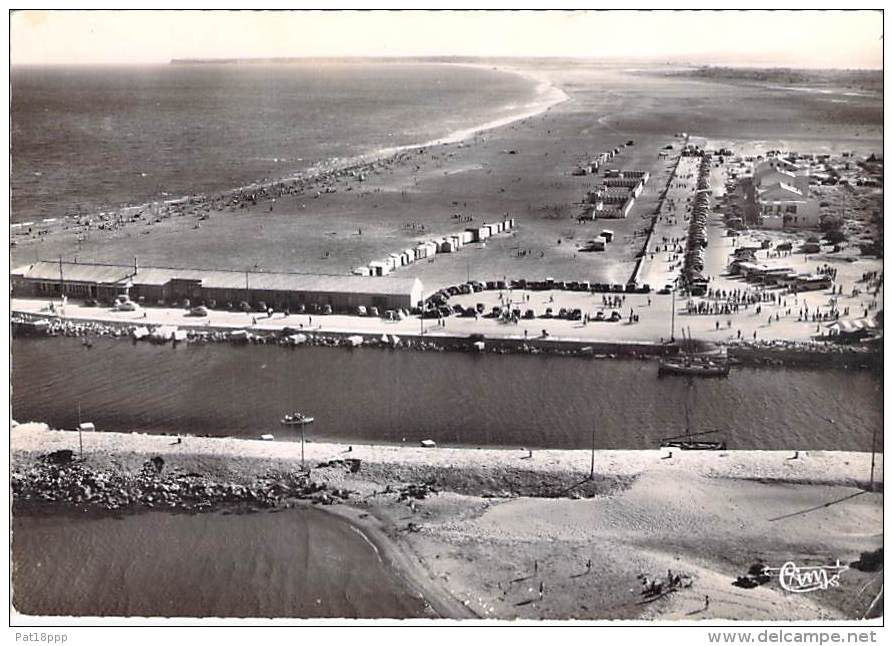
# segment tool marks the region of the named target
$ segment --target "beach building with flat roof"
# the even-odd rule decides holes
[[[40,261],[14,269],[10,275],[13,295],[56,297],[63,295],[111,301],[119,294],[128,294],[133,299],[142,299],[148,303],[173,303],[188,299],[192,302],[216,302],[219,307],[227,303],[237,304],[243,301],[253,304],[263,302],[269,305],[294,308],[300,305],[330,305],[335,311],[351,311],[360,305],[391,309],[416,307],[423,299],[423,285],[417,278],[377,278],[347,275],[332,275],[145,267],[46,261]],[[383,274],[387,264],[372,262],[369,269],[381,269]]]

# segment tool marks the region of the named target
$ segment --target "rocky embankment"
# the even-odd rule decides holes
[[[212,343],[275,345],[291,349],[302,346],[355,348],[359,346],[393,350],[479,352],[497,354],[541,354],[609,359],[621,358],[649,360],[677,352],[680,346],[673,344],[614,342],[591,342],[553,338],[526,339],[485,337],[481,335],[428,337],[303,331],[292,328],[239,330],[205,327],[181,329],[184,334],[178,339],[154,339],[151,334],[159,325],[77,320],[15,312],[11,319],[14,335],[83,337],[87,345],[92,337],[109,337],[161,343],[207,344]],[[874,368],[882,364],[883,355],[879,345],[844,345],[826,342],[808,341],[759,340],[755,341],[738,341],[727,345],[730,358],[741,365],[770,366],[834,367],[859,369]]]
[[[218,479],[206,473],[186,472],[179,469],[167,470],[165,460],[159,456],[148,459],[137,473],[95,466],[76,458],[72,450],[59,450],[30,459],[16,459],[11,466],[11,486],[14,503],[18,505],[37,505],[49,503],[60,503],[111,510],[123,510],[141,508],[163,508],[195,511],[212,508],[218,505],[243,503],[263,507],[286,505],[296,500],[307,500],[313,503],[328,505],[349,499],[352,491],[312,479],[309,472],[270,472],[245,481]]]

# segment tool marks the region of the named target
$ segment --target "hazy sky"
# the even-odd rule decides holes
[[[166,62],[172,58],[450,55],[485,56],[550,56],[635,58],[720,64],[882,68],[882,14],[878,11],[737,12],[733,11],[687,12],[578,11],[568,12],[425,12],[336,12],[24,11],[11,16],[11,63],[16,64],[51,63],[125,63]]]

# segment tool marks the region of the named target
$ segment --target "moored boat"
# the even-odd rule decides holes
[[[682,450],[726,450],[726,444],[722,441],[704,441],[682,440],[670,440],[661,442],[661,448],[678,448]]]
[[[314,418],[299,412],[295,412],[290,414],[286,414],[281,420],[281,425],[292,426],[300,426],[314,422]]]
[[[659,361],[659,376],[666,375],[676,375],[710,377],[719,377],[728,376],[730,368],[728,360],[719,358],[702,357],[695,355],[689,355],[682,357],[665,358]]]
[[[685,403],[685,433],[660,439],[660,448],[677,448],[681,450],[726,450],[726,442],[721,440],[694,439],[720,432],[716,430],[692,432],[691,410],[694,391],[693,379],[689,378],[688,387],[688,396]]]

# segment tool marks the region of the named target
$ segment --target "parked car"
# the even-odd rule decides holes
[[[603,311],[597,311],[595,315],[595,320],[598,321],[604,321],[605,319],[605,315]]]
[[[543,318],[552,318],[553,316],[553,309],[551,308],[546,308],[546,309],[543,315]]]
[[[534,319],[535,317],[535,313],[533,309],[527,309],[524,314],[523,318],[526,319]]]
[[[570,312],[569,319],[574,321],[578,321],[582,320],[582,310],[578,308]]]
[[[197,306],[190,309],[189,314],[190,316],[201,317],[207,317],[209,313],[207,308],[204,306]]]
[[[379,308],[375,306],[371,306],[369,309],[369,315],[372,317],[379,317],[380,313]]]
[[[618,311],[614,310],[611,313],[610,317],[610,321],[615,322],[617,322],[621,320],[621,315]]]

